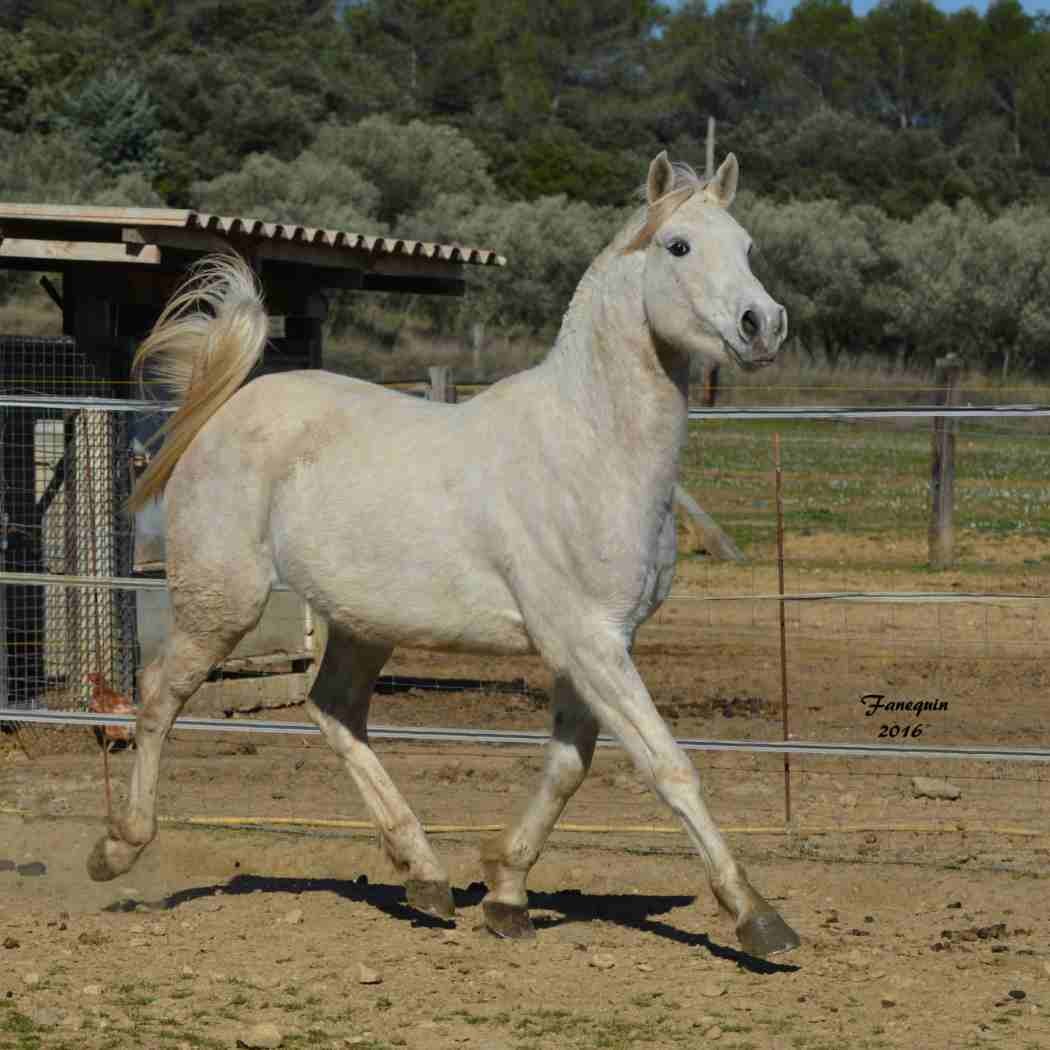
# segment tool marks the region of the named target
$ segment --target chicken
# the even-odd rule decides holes
[[[128,699],[114,690],[101,673],[91,672],[85,676],[92,687],[89,711],[100,714],[135,715],[135,709]],[[134,739],[134,729],[130,727],[111,725],[95,727],[95,734],[100,746],[111,748],[113,744],[122,742],[130,745]]]

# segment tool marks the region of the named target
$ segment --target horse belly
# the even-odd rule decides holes
[[[395,571],[379,571],[375,565],[284,565],[286,582],[305,598],[317,613],[360,639],[393,645],[440,650],[505,654],[525,654],[534,650],[521,614],[506,584],[496,574],[462,566],[458,571],[446,565],[436,566],[402,561]]]
[[[502,654],[519,654],[534,651],[518,610],[481,601],[466,603],[441,598],[430,591],[416,592],[399,589],[398,601],[378,601],[371,599],[348,601],[346,593],[317,595],[311,602],[330,621],[361,639],[394,645],[438,650]]]

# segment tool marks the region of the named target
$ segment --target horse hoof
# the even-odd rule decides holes
[[[134,864],[141,850],[140,848],[112,838],[107,835],[98,840],[87,860],[87,872],[93,881],[102,882],[111,880],[128,871]]]
[[[510,905],[497,901],[485,900],[483,905],[485,924],[488,930],[497,937],[513,940],[521,940],[530,939],[536,936],[535,930],[526,907]]]
[[[455,917],[455,905],[448,881],[432,882],[420,880],[410,880],[405,883],[406,900],[408,905],[417,911],[447,920]]]
[[[790,951],[798,947],[801,943],[798,935],[783,919],[776,910],[767,905],[764,909],[755,911],[749,919],[738,927],[737,932],[742,947],[748,954],[762,958],[775,954]]]

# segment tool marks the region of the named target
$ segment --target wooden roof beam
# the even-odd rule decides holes
[[[85,262],[96,263],[113,263],[149,266],[159,266],[162,261],[161,249],[154,245],[129,245],[75,241],[14,238],[5,236],[0,242],[0,259],[10,258],[45,261],[64,264]]]

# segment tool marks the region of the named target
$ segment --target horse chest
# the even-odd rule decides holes
[[[657,541],[644,565],[640,593],[628,617],[628,623],[632,636],[639,626],[651,617],[667,597],[672,584],[677,554],[677,542],[673,509],[668,509],[663,519]]]

